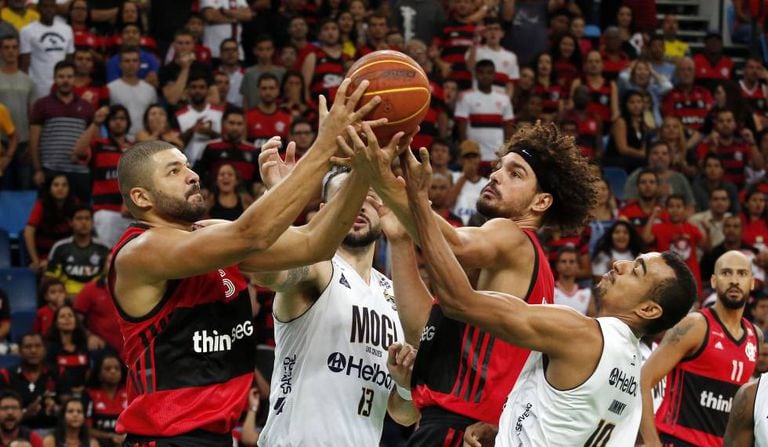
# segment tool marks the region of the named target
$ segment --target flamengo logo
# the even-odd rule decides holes
[[[334,373],[343,373],[349,376],[354,376],[365,381],[390,389],[393,383],[390,374],[381,368],[379,364],[375,363],[372,365],[368,364],[364,364],[362,358],[356,359],[351,354],[347,357],[343,354],[339,352],[332,352],[327,359],[327,365],[329,370]]]
[[[627,374],[622,370],[618,368],[613,368],[609,377],[609,385],[612,386],[629,395],[636,396],[638,384],[634,376],[631,376]]]
[[[702,391],[701,395],[700,404],[703,407],[727,413],[730,413],[732,404],[732,397],[725,400],[721,394],[716,397],[713,392],[709,391]]]
[[[196,353],[209,353],[230,351],[234,342],[243,338],[253,335],[253,327],[250,320],[247,320],[242,323],[238,324],[232,328],[231,334],[219,334],[217,330],[213,330],[209,333],[207,330],[195,331],[192,338],[193,344],[193,348]]]

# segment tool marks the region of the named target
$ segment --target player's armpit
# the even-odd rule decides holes
[[[332,277],[333,269],[330,260],[306,266],[302,266],[283,271],[252,274],[252,280],[259,285],[269,288],[277,292],[273,304],[273,314],[279,321],[288,322],[303,314],[314,302],[328,285]]]
[[[521,259],[533,259],[522,255],[519,250],[524,249],[531,250],[532,248],[528,238],[520,227],[508,219],[491,219],[481,227],[463,227],[455,230],[458,236],[454,241],[446,235],[449,245],[464,269],[489,268],[502,264],[506,265],[513,264]]]
[[[757,388],[759,381],[753,381],[742,386],[735,395],[732,409],[729,418],[724,437],[724,447],[749,447],[754,445],[754,407]]]

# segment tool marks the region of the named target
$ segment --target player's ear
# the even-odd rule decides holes
[[[531,205],[531,209],[539,213],[544,213],[553,203],[553,196],[549,193],[537,193],[534,197]]]
[[[153,204],[149,193],[146,189],[139,187],[135,187],[130,190],[130,198],[138,208],[142,209],[146,209],[150,208]]]
[[[637,306],[634,311],[638,316],[645,320],[652,320],[660,318],[663,314],[663,308],[656,302],[652,300],[646,300]]]

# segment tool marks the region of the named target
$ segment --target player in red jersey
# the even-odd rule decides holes
[[[349,78],[342,83],[331,111],[324,113],[317,140],[292,171],[280,184],[249,207],[237,220],[191,231],[206,210],[197,175],[189,168],[187,159],[176,147],[161,141],[140,142],[122,155],[117,171],[123,201],[140,224],[128,229],[114,249],[109,284],[121,318],[119,322],[124,339],[123,359],[129,368],[127,386],[129,405],[118,418],[117,431],[128,435],[126,441],[130,446],[139,443],[160,447],[185,446],[232,446],[231,432],[245,404],[244,398],[251,386],[255,364],[253,356],[254,331],[251,321],[253,309],[242,272],[272,271],[298,267],[309,258],[329,259],[355,220],[368,188],[356,188],[354,183],[345,183],[339,196],[349,200],[331,201],[308,226],[286,230],[314,195],[337,147],[336,138],[350,125],[358,122],[380,102],[378,96],[355,113],[354,109],[369,83],[365,81],[348,97]],[[265,150],[281,146],[276,137],[266,144]]]
[[[747,382],[752,375],[763,339],[762,332],[743,317],[744,308],[754,284],[750,259],[739,251],[728,251],[717,260],[711,284],[717,293],[717,300],[713,307],[689,314],[666,334],[662,342],[642,367],[641,386],[643,397],[643,416],[640,430],[646,446],[698,447],[721,446],[734,396],[741,385]],[[666,375],[667,383],[664,399],[654,419],[651,390]],[[661,437],[655,432],[658,427]]]
[[[595,179],[571,137],[563,137],[555,127],[538,124],[518,132],[505,146],[500,168],[492,174],[478,201],[478,211],[492,218],[481,227],[455,228],[441,218],[436,217],[441,229],[465,269],[479,271],[478,288],[503,292],[526,298],[530,304],[552,303],[554,294],[554,278],[534,231],[544,224],[556,224],[566,227],[578,226],[583,222],[595,197]],[[412,382],[413,400],[423,413],[419,427],[408,444],[414,446],[460,445],[466,427],[478,424],[474,429],[498,424],[504,401],[531,351],[512,346],[471,325],[445,317],[428,293],[398,289],[398,276],[409,272],[398,268],[394,277],[395,293],[399,314],[408,343],[420,346]],[[416,229],[403,184],[396,179],[390,168],[394,152],[368,152],[371,183],[413,238],[418,241]],[[393,262],[393,266],[410,270],[415,261],[407,264],[408,249],[393,243],[393,256],[405,256],[406,261]]]

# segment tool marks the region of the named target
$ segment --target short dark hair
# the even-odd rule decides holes
[[[483,21],[483,22],[485,26],[492,25],[502,25],[502,23],[499,18],[495,17],[486,17]]]
[[[223,123],[229,116],[234,114],[243,116],[245,115],[243,109],[235,106],[230,106],[232,107],[227,107],[222,116],[222,118],[221,122]]]
[[[655,41],[660,41],[664,42],[664,39],[662,35],[660,34],[652,34],[650,37],[649,41],[649,45]]]
[[[552,195],[553,203],[545,212],[542,219],[542,224],[556,226],[565,231],[578,229],[586,222],[589,212],[596,200],[598,177],[593,174],[587,158],[582,155],[573,137],[562,134],[555,124],[537,124],[519,129],[506,144],[500,154],[502,156],[519,149],[526,149],[537,159],[538,168],[534,168],[539,190]]]
[[[636,181],[636,186],[639,186],[642,176],[648,174],[652,174],[658,183],[659,177],[658,179],[658,174],[653,170],[647,167],[645,167],[640,170],[637,176]]]
[[[54,75],[59,72],[59,71],[67,68],[71,68],[74,72],[75,71],[75,67],[73,63],[65,60],[64,60],[57,62],[54,67]]]
[[[646,325],[645,333],[649,335],[658,333],[674,326],[690,311],[697,297],[697,285],[693,275],[683,259],[674,252],[664,252],[661,256],[665,262],[674,272],[673,276],[662,281],[654,286],[649,294],[649,298],[661,306],[663,314],[658,318],[651,321]]]
[[[277,76],[270,72],[265,72],[259,76],[257,82],[257,86],[260,86],[263,81],[268,80],[274,80],[279,87],[280,83],[280,82]]]
[[[190,71],[186,85],[188,88],[191,83],[199,80],[203,80],[205,82],[206,86],[210,86],[212,81],[211,79],[211,75],[202,70],[190,70]]]
[[[558,250],[556,254],[556,262],[559,262],[561,258],[564,254],[571,254],[575,255],[578,260],[579,253],[577,249],[572,245],[565,245]]]
[[[224,41],[223,39],[219,45],[219,49],[221,50],[225,44],[230,43],[234,43],[239,51],[239,44],[237,40],[233,38],[229,37],[231,38],[225,38]]]
[[[716,153],[709,152],[704,156],[703,160],[702,165],[705,166],[708,160],[713,159],[717,161],[722,167],[723,161],[723,159],[721,155]]]
[[[109,112],[106,121],[108,123],[115,118],[116,115],[121,112],[125,115],[126,119],[127,129],[131,129],[132,123],[130,113],[124,105],[120,104],[114,104],[109,107]]]
[[[130,196],[130,190],[135,187],[141,187],[150,190],[153,186],[152,170],[150,169],[151,157],[156,153],[177,148],[175,146],[164,141],[155,140],[137,143],[122,154],[118,163],[118,180],[119,188],[123,201],[130,212],[137,218],[141,213],[141,209],[137,207]]]
[[[45,342],[43,334],[42,334],[38,332],[34,332],[30,331],[31,332],[27,332],[22,335],[19,341],[19,346],[23,345],[24,341],[29,338],[40,338],[40,340],[43,344]]]
[[[497,70],[496,69],[494,62],[488,59],[482,59],[476,63],[475,70],[477,70],[481,68],[485,68],[489,67],[493,69],[493,70]]]
[[[68,218],[70,220],[74,219],[77,213],[81,212],[82,211],[88,211],[92,218],[93,216],[93,210],[90,205],[86,204],[78,203],[80,204],[75,204],[71,209]]]
[[[131,27],[134,27],[138,29],[140,34],[141,34],[141,28],[138,24],[134,22],[130,22],[130,23],[124,23],[120,31],[121,35],[127,28]]]
[[[7,35],[0,37],[0,44],[1,44],[7,40],[15,40],[18,42],[19,42],[19,38],[17,35],[11,34],[9,35]]]
[[[309,121],[303,118],[299,118],[292,121],[290,127],[290,133],[294,133],[297,126],[303,124],[307,125],[311,128],[313,128],[312,123]]]
[[[274,38],[268,34],[262,34],[257,37],[256,38],[254,42],[254,49],[259,43],[266,42],[270,42],[274,44]]]
[[[375,11],[367,17],[366,22],[366,23],[370,24],[372,20],[373,19],[384,19],[387,25],[389,25],[389,19],[387,15],[377,11]]]
[[[122,57],[123,54],[134,53],[141,55],[140,54],[140,48],[136,46],[126,46],[124,45],[120,50],[119,52]]]
[[[680,200],[683,204],[683,206],[687,206],[687,202],[686,197],[680,194],[670,194],[667,198],[665,203],[667,207],[668,206],[669,206],[672,200]]]
[[[0,401],[7,399],[13,399],[17,401],[21,407],[23,406],[23,402],[21,396],[16,392],[10,389],[5,389],[1,391],[0,392]]]

